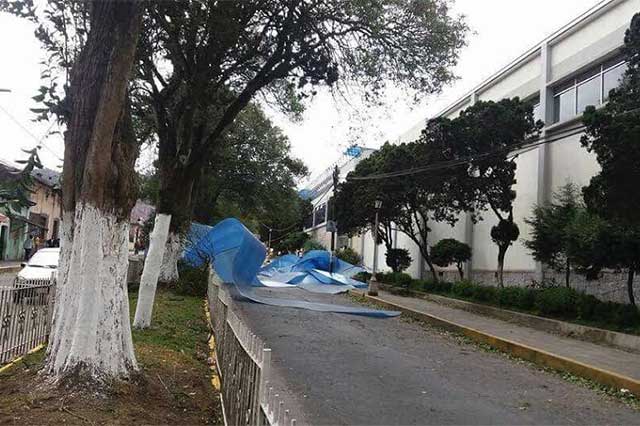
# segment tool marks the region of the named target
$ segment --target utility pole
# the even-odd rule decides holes
[[[272,234],[272,228],[269,228],[268,245],[268,255],[270,255],[271,246]]]
[[[331,213],[330,229],[331,233],[330,256],[330,268],[329,272],[332,273],[333,271],[333,260],[335,248],[335,240],[337,228],[336,218],[335,211],[335,197],[339,180],[339,170],[337,165],[335,165],[332,176],[333,182],[333,187],[332,196],[333,200],[330,204],[331,210],[330,215]]]
[[[378,296],[378,285],[376,277],[377,272],[378,258],[378,239],[379,217],[379,211],[382,206],[382,202],[380,199],[376,199],[374,204],[375,210],[375,217],[373,233],[374,246],[373,255],[373,262],[372,275],[369,281],[368,295],[372,296]]]

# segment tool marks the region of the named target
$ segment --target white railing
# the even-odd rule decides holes
[[[0,365],[9,362],[18,357],[47,342],[50,333],[55,291],[55,280],[22,280],[16,279],[9,283],[3,283],[0,287]]]
[[[221,392],[225,421],[229,425],[251,425],[296,426],[296,420],[285,406],[283,398],[275,392],[269,381],[271,357],[271,349],[265,347],[264,342],[249,329],[233,311],[229,295],[213,272],[209,278],[208,295],[208,302],[211,315],[211,322],[216,344],[216,363],[221,382]]]

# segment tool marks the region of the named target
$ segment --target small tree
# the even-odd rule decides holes
[[[498,284],[503,287],[503,278],[504,262],[507,250],[519,237],[519,229],[514,220],[513,205],[516,195],[514,190],[516,166],[515,157],[509,154],[527,143],[528,138],[538,136],[542,123],[534,120],[532,105],[517,98],[503,99],[497,102],[478,102],[461,113],[459,117],[451,121],[450,126],[454,129],[449,131],[454,141],[450,142],[451,149],[456,150],[459,157],[475,158],[468,169],[468,191],[474,191],[476,210],[491,208],[499,222],[491,229],[491,238],[498,247]]]
[[[431,248],[431,255],[434,264],[441,267],[447,267],[452,264],[456,265],[461,279],[464,279],[463,264],[471,259],[471,246],[454,239],[443,239]]]
[[[412,259],[408,250],[401,248],[393,248],[386,251],[386,264],[391,268],[393,272],[402,272],[406,270],[411,264],[413,259]]]
[[[524,221],[532,227],[531,238],[525,242],[525,246],[530,250],[535,260],[544,263],[555,270],[565,272],[565,285],[569,288],[571,268],[573,262],[568,253],[568,229],[578,213],[583,208],[577,186],[569,182],[553,195],[554,201],[547,205],[535,206],[532,217]]]
[[[633,287],[633,282],[636,271],[640,270],[640,233],[608,222],[597,215],[586,211],[580,211],[569,226],[567,231],[568,253],[575,263],[577,271],[584,274],[589,281],[599,278],[601,271],[606,268],[616,271],[627,269],[627,290],[630,304],[636,306]]]
[[[640,127],[637,122],[640,109],[640,22],[640,14],[636,14],[632,19],[630,28],[626,31],[624,53],[628,61],[628,67],[620,86],[609,93],[609,100],[603,108],[597,109],[592,106],[587,108],[583,117],[586,132],[581,141],[583,146],[595,154],[601,170],[583,190],[587,210],[608,222],[607,235],[602,235],[604,243],[597,247],[605,253],[593,253],[598,258],[604,258],[603,267],[628,268],[628,290],[630,302],[635,305],[633,290],[633,278],[636,272],[640,270],[640,252],[638,240],[640,233],[640,192],[637,187],[640,177]]]

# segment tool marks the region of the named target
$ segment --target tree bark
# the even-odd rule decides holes
[[[635,268],[634,267],[630,267],[628,273],[627,288],[629,300],[631,305],[636,306],[633,284],[635,272]]]
[[[138,1],[121,1],[105,0],[93,2],[91,9],[91,29],[85,46],[73,70],[70,89],[71,117],[65,137],[65,151],[63,181],[63,210],[61,255],[52,328],[45,370],[56,381],[68,379],[108,383],[111,379],[126,377],[137,368],[131,336],[127,287],[129,214],[135,198],[134,164],[139,152],[139,145],[134,135],[129,108],[125,100],[129,76],[134,60],[141,15]]]
[[[565,285],[568,289],[570,286],[570,279],[571,267],[570,260],[568,259],[566,260],[565,273]]]
[[[464,280],[464,275],[463,268],[461,263],[457,263],[457,267],[461,280]]]
[[[178,266],[178,262],[184,248],[184,239],[182,235],[174,232],[169,231],[166,241],[164,253],[162,260],[158,281],[162,283],[174,283],[179,279]]]
[[[501,245],[500,247],[499,245],[498,262],[498,283],[500,288],[504,288],[504,281],[503,277],[504,269],[504,261],[507,250],[509,246],[507,245]]]

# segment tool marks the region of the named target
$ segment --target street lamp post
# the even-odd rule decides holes
[[[375,216],[373,238],[374,242],[373,259],[373,264],[372,275],[369,281],[368,295],[372,296],[378,296],[378,284],[376,279],[378,259],[378,239],[379,217],[379,211],[382,206],[382,200],[376,199],[374,204],[375,210]]]

